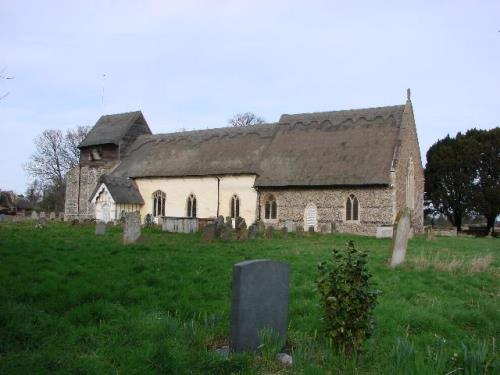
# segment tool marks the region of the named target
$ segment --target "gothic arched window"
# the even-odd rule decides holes
[[[358,221],[359,219],[359,206],[357,197],[353,194],[352,194],[347,198],[346,207],[346,221]]]
[[[276,219],[277,217],[277,204],[275,199],[273,195],[268,195],[268,196],[265,202],[265,213],[264,218],[267,219]]]
[[[236,194],[231,198],[230,205],[230,214],[231,218],[234,218],[239,217],[239,213],[240,203],[238,196]]]
[[[196,218],[197,216],[197,202],[196,197],[192,194],[190,194],[187,199],[187,212],[186,216],[189,217]]]
[[[163,191],[159,190],[158,190],[153,193],[153,216],[157,217],[160,216],[165,216],[165,211],[166,195]]]

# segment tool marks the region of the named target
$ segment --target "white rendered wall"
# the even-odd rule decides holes
[[[165,215],[175,217],[185,217],[187,209],[187,199],[190,194],[195,195],[197,202],[197,217],[204,218],[215,217],[217,213],[218,195],[218,181],[216,177],[182,177],[178,178],[139,178],[135,180],[145,203],[140,210],[141,217],[152,213],[153,201],[153,193],[157,190],[161,190],[166,193],[166,204]],[[257,193],[254,187],[255,175],[238,175],[236,176],[221,176],[219,190],[219,215],[229,216],[231,197],[235,194],[240,198],[240,215],[249,225],[256,219],[257,205]]]

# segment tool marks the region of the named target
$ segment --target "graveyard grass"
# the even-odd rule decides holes
[[[472,367],[486,364],[491,374],[499,372],[500,298],[500,240],[488,238],[438,238],[431,242],[419,235],[410,241],[406,263],[393,270],[388,267],[390,240],[350,235],[315,235],[296,240],[293,234],[283,241],[276,232],[273,240],[257,239],[253,241],[200,243],[201,234],[166,234],[155,228],[144,229],[140,244],[122,245],[122,228],[112,227],[102,236],[94,236],[94,226],[72,226],[62,223],[49,223],[47,228],[37,230],[30,222],[0,226],[0,374],[50,373],[115,374],[231,374],[290,373],[313,374],[407,374],[484,373],[483,369]],[[228,343],[230,312],[232,264],[242,260],[264,258],[288,262],[292,268],[289,313],[289,337],[287,346],[295,361],[292,368],[284,367],[275,360],[278,348],[268,336],[259,355],[235,354],[224,360],[212,351]],[[382,292],[375,310],[376,328],[359,356],[346,359],[322,340],[321,312],[315,284],[318,262],[329,259],[332,247],[343,249],[347,239],[353,239],[357,247],[370,251],[369,267],[376,285]]]

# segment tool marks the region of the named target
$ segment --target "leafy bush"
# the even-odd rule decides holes
[[[356,249],[352,240],[348,241],[344,252],[334,249],[332,250],[332,263],[322,262],[318,265],[320,275],[316,282],[320,295],[320,303],[323,308],[325,328],[327,336],[332,342],[348,355],[354,351],[358,351],[362,343],[371,335],[374,323],[372,314],[377,302],[377,298],[380,292],[376,290],[371,290],[369,281],[372,275],[367,270],[367,253]]]

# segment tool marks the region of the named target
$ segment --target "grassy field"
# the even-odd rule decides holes
[[[112,227],[104,236],[96,237],[92,226],[72,227],[62,223],[50,223],[46,229],[35,229],[31,223],[2,225],[0,232],[0,374],[60,373],[119,374],[168,373],[176,374],[289,373],[318,374],[336,373],[357,374],[476,374],[500,372],[498,344],[500,333],[500,240],[488,238],[439,238],[430,242],[418,236],[410,241],[407,264],[394,270],[387,268],[391,240],[349,235],[316,235],[297,240],[292,235],[286,240],[200,243],[200,235],[166,234],[155,228],[146,229],[141,244],[124,246],[121,241],[121,227]],[[275,361],[275,350],[269,343],[259,355],[239,354],[223,360],[212,350],[228,343],[232,265],[240,260],[266,258],[288,262],[292,267],[288,347],[295,361],[292,368],[283,367]],[[369,265],[376,287],[382,291],[375,313],[376,325],[374,334],[357,358],[345,359],[322,339],[321,313],[314,285],[318,262],[329,258],[332,247],[343,248],[347,239],[354,239],[357,247],[371,251]]]

